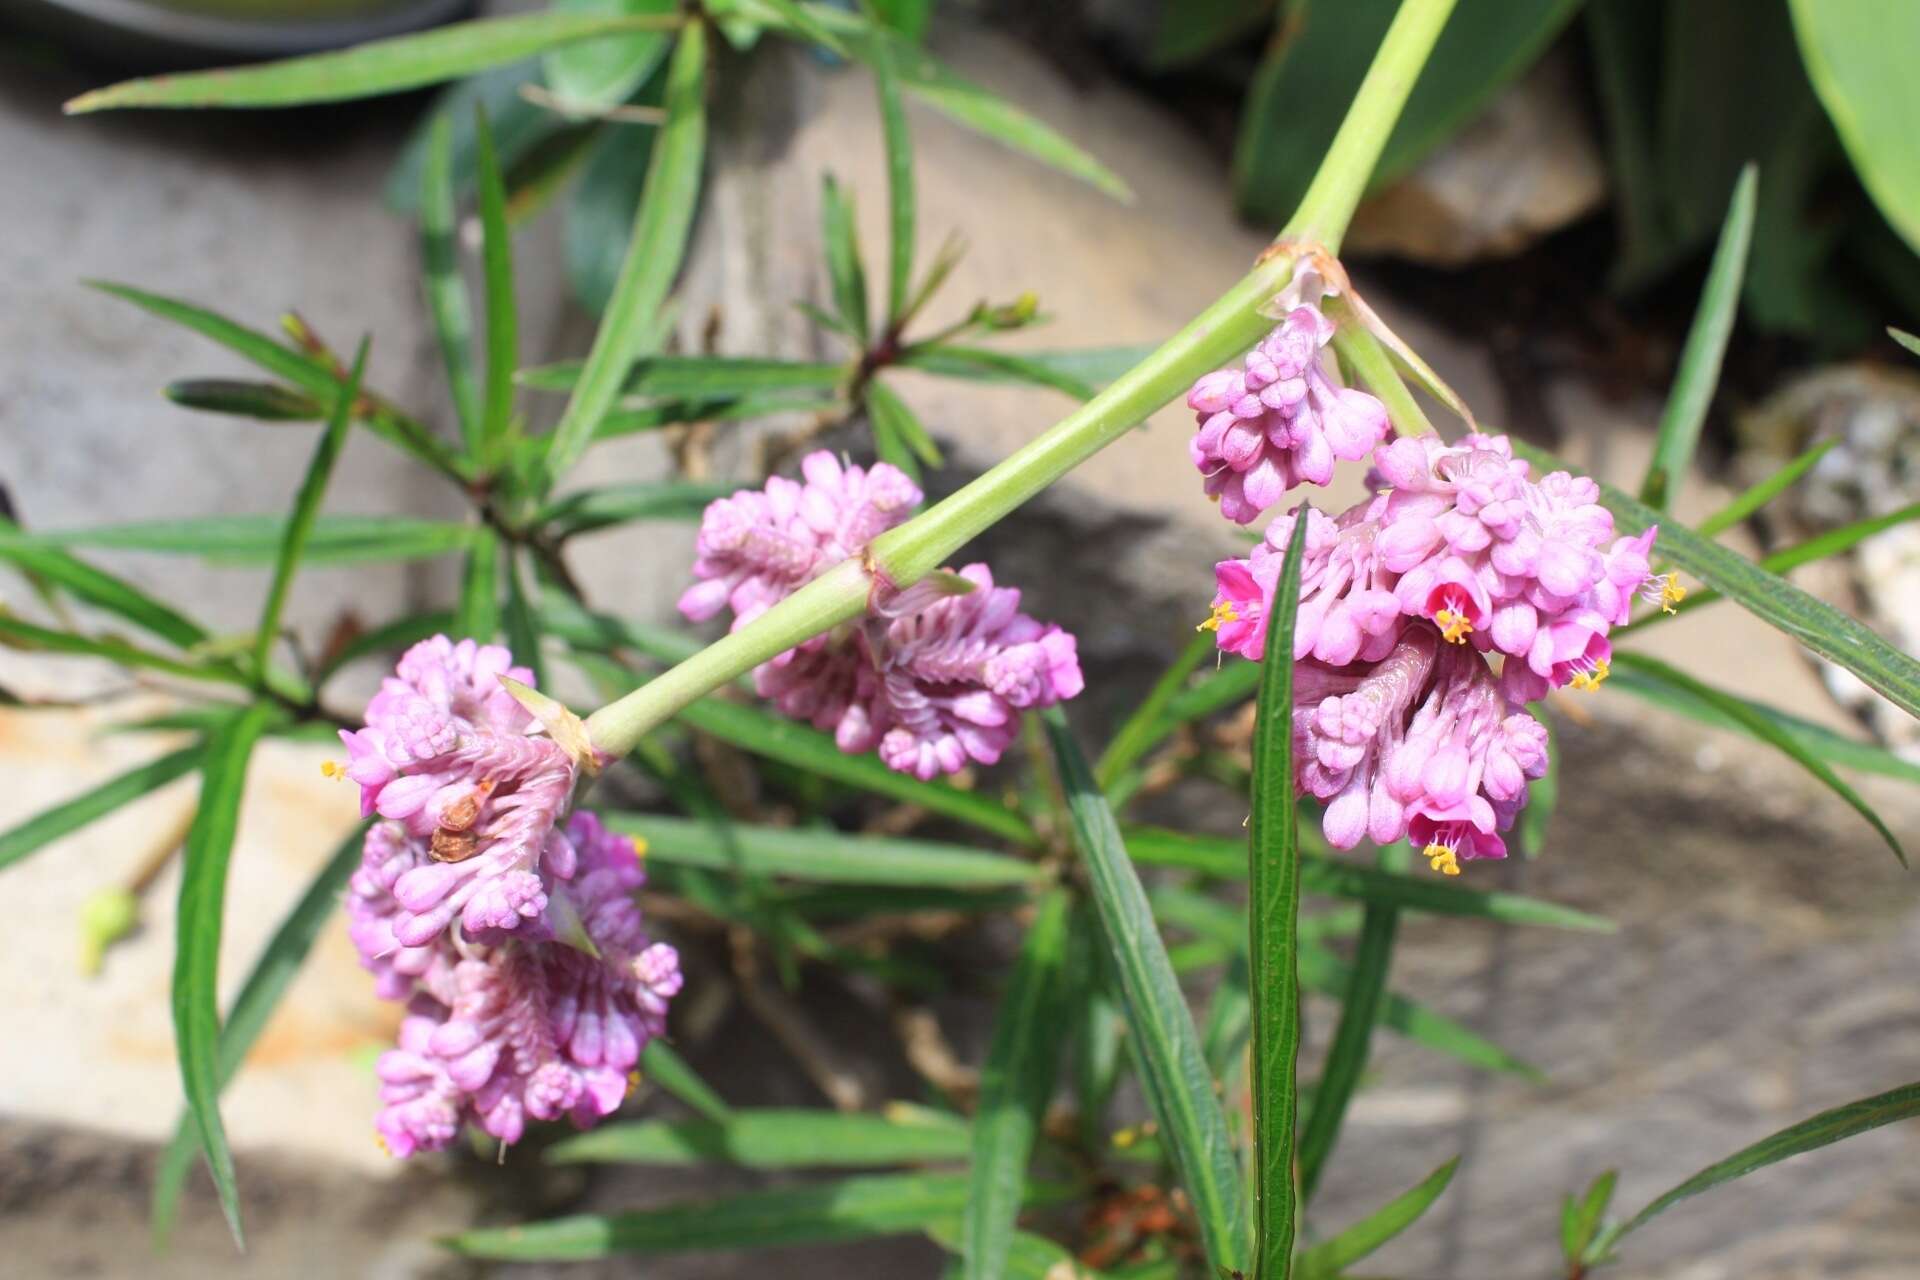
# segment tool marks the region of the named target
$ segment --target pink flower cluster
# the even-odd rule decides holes
[[[1335,327],[1315,306],[1301,305],[1247,354],[1240,370],[1220,370],[1203,376],[1192,386],[1187,403],[1198,414],[1200,427],[1189,445],[1192,462],[1203,473],[1207,495],[1218,499],[1223,516],[1239,525],[1250,523],[1299,483],[1326,485],[1332,478],[1335,460],[1356,461],[1366,456],[1388,431],[1389,419],[1382,402],[1361,390],[1339,386],[1332,376],[1327,348]]]
[[[648,939],[634,895],[644,879],[635,842],[608,832],[594,815],[581,811],[562,822],[575,778],[572,758],[548,738],[532,735],[533,720],[498,682],[501,675],[532,682],[502,648],[437,637],[414,645],[368,707],[366,728],[343,735],[351,757],[343,774],[362,785],[363,810],[385,818],[370,829],[346,898],[349,933],[382,998],[408,1002],[398,1045],[377,1064],[384,1107],[375,1124],[383,1143],[396,1158],[448,1146],[468,1121],[506,1144],[519,1140],[528,1120],[568,1118],[586,1128],[618,1107],[645,1042],[663,1032],[667,1003],[682,985],[677,951]]]
[[[879,597],[873,616],[814,638],[755,669],[756,688],[785,714],[833,733],[840,749],[853,754],[876,749],[888,767],[925,779],[998,760],[1015,735],[1020,712],[1074,697],[1083,686],[1074,636],[1019,612],[1020,591],[995,585],[988,566],[973,563],[940,585],[925,584]],[[905,519],[922,496],[905,474],[882,462],[864,471],[820,450],[802,461],[804,484],[774,477],[763,491],[744,490],[710,505],[703,517],[694,570],[700,580],[681,597],[680,608],[693,621],[705,620],[730,605],[736,627],[843,559],[859,555],[873,537]]]
[[[1635,593],[1671,585],[1648,577],[1654,531],[1618,538],[1593,482],[1558,471],[1535,480],[1504,437],[1474,435],[1453,446],[1429,435],[1399,439],[1374,451],[1368,498],[1333,519],[1305,504],[1275,520],[1251,555],[1217,565],[1214,614],[1206,623],[1224,650],[1255,659],[1263,657],[1278,579],[1298,518],[1307,520],[1294,638],[1296,781],[1301,792],[1326,802],[1324,832],[1335,847],[1410,838],[1443,873],[1455,874],[1459,860],[1505,856],[1504,832],[1547,765],[1546,731],[1523,707],[1556,686],[1595,689],[1608,673],[1611,628],[1626,623]]]

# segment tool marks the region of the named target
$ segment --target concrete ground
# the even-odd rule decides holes
[[[1608,1166],[1622,1170],[1620,1206],[1631,1208],[1721,1154],[1824,1107],[1911,1080],[1920,1057],[1920,900],[1856,816],[1778,759],[1614,693],[1590,700],[1594,724],[1565,724],[1563,801],[1547,857],[1481,877],[1610,915],[1622,931],[1596,936],[1410,923],[1394,980],[1544,1068],[1544,1087],[1475,1075],[1387,1037],[1324,1188],[1316,1221],[1346,1222],[1456,1153],[1467,1157],[1457,1184],[1428,1221],[1379,1257],[1379,1270],[1429,1280],[1515,1280],[1552,1274],[1559,1196]],[[340,345],[373,331],[375,383],[409,405],[441,405],[409,227],[378,206],[379,186],[415,104],[286,117],[114,116],[64,122],[55,108],[87,78],[25,66],[0,77],[0,157],[21,180],[0,187],[0,478],[35,525],[279,509],[307,460],[307,433],[191,415],[157,397],[170,378],[240,371],[221,351],[78,285],[96,276],[205,301],[262,328],[296,305]],[[370,1056],[391,1032],[392,1011],[372,1000],[343,937],[330,933],[226,1101],[254,1235],[248,1259],[232,1255],[202,1186],[167,1261],[150,1258],[142,1225],[153,1153],[179,1106],[165,1007],[172,878],[150,895],[145,928],[88,981],[70,965],[77,905],[174,835],[193,803],[185,782],[7,871],[15,980],[0,987],[0,1241],[7,1275],[469,1275],[427,1242],[449,1226],[570,1206],[624,1207],[746,1180],[729,1173],[612,1172],[581,1183],[457,1160],[396,1173],[370,1142]],[[918,111],[923,247],[960,228],[973,247],[946,294],[949,309],[1034,288],[1056,321],[1030,341],[1049,348],[1146,342],[1171,331],[1244,269],[1263,239],[1232,221],[1215,161],[1148,104],[1115,87],[1071,88],[1025,51],[964,31],[944,37],[944,55],[1086,144],[1134,184],[1139,201],[1125,208]],[[684,339],[728,352],[815,355],[831,349],[788,305],[824,293],[813,213],[823,167],[855,187],[871,265],[884,232],[880,154],[867,81],[788,57],[727,73],[703,218],[684,288]],[[1210,561],[1233,545],[1179,458],[1187,423],[1176,409],[1105,452],[982,547],[1035,606],[1078,631],[1100,681],[1075,716],[1096,725],[1176,644],[1210,591]],[[1911,1276],[1920,1266],[1914,1128],[1859,1138],[1684,1206],[1636,1239],[1621,1274],[1687,1280]],[[324,749],[273,745],[257,759],[236,855],[223,971],[230,985],[351,818],[351,797],[318,775]],[[161,747],[99,731],[128,704],[75,713],[0,712],[0,829]],[[1650,651],[1705,667],[1715,682],[1845,728],[1799,653],[1740,612],[1724,607],[1653,632]],[[965,472],[1002,456],[1068,407],[1052,394],[903,377],[898,384]],[[933,1251],[910,1243],[573,1269],[569,1273],[695,1277],[936,1274]],[[819,1095],[737,1008],[718,1017],[688,1051],[734,1101],[809,1104]],[[445,597],[445,571],[396,570],[303,577],[290,619],[314,640],[348,607],[370,620]],[[581,566],[596,595],[639,617],[665,617],[680,583],[687,532],[671,530],[642,558],[619,536],[584,545]],[[1637,475],[1652,405],[1607,406],[1572,383],[1548,395],[1580,461],[1613,476]],[[362,437],[342,463],[330,510],[457,514],[444,489]],[[563,306],[551,219],[518,240],[528,361],[583,351],[585,326]],[[120,556],[109,561],[230,630],[249,625],[261,577],[172,558]],[[1380,299],[1380,305],[1485,414],[1500,410],[1485,351]],[[872,1044],[878,1097],[914,1092],[882,1026],[815,982],[807,1004],[848,1045]],[[0,651],[0,684],[26,693],[72,692],[73,668]],[[664,451],[646,440],[595,455],[600,478],[659,474]],[[1920,832],[1912,789],[1866,785],[1896,830]],[[982,1007],[956,1009],[951,1034],[977,1061]],[[1698,481],[1680,506],[1697,516],[1716,496]],[[746,466],[746,449],[722,446],[721,466]]]

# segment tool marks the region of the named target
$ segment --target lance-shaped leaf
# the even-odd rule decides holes
[[[1267,652],[1276,659],[1264,662],[1254,737],[1248,873],[1249,967],[1252,1038],[1253,1177],[1256,1275],[1286,1280],[1291,1264],[1297,1214],[1295,1152],[1298,1097],[1296,1075],[1299,1034],[1298,913],[1301,888],[1292,724],[1293,634],[1297,615],[1306,520],[1297,520],[1275,589],[1276,612],[1270,623]]]
[[[1869,0],[1790,0],[1794,29],[1808,75],[1866,189],[1886,219],[1915,251],[1920,251],[1920,158],[1913,147],[1912,122],[1920,116],[1920,84],[1912,75],[1911,52],[1920,41],[1920,9],[1904,3],[1874,3]]]
[[[1418,1185],[1359,1222],[1301,1254],[1297,1260],[1295,1273],[1303,1280],[1330,1280],[1413,1225],[1444,1192],[1460,1162],[1456,1158],[1438,1168]]]
[[[758,1169],[834,1167],[875,1167],[965,1160],[970,1145],[969,1128],[956,1116],[933,1121],[926,1112],[913,1111],[902,1116],[772,1108],[734,1110],[726,1119],[652,1120],[607,1126],[558,1142],[545,1155],[551,1163],[624,1163],[670,1166],[720,1162]]]
[[[468,1231],[442,1241],[454,1252],[471,1257],[524,1261],[575,1261],[632,1253],[659,1253],[838,1242],[915,1231],[960,1214],[970,1187],[966,1175],[917,1173],[852,1177],[837,1181],[751,1191],[728,1197],[618,1214],[584,1214],[515,1226]],[[1048,1202],[1062,1198],[1058,1188],[1029,1188],[1029,1202]]]
[[[963,1280],[1000,1280],[1008,1274],[1008,1260],[1032,1151],[1055,1081],[1064,1038],[1059,1031],[1065,1005],[1069,902],[1065,889],[1054,889],[1041,899],[996,1017],[993,1039],[981,1073],[979,1101],[972,1124],[971,1193],[962,1220]]]
[[[147,669],[192,680],[237,684],[247,684],[246,679],[232,664],[188,661],[153,652],[112,636],[88,637],[27,623],[0,611],[0,646],[31,652],[43,652],[100,658],[121,666]]]
[[[1129,1044],[1136,1057],[1144,1087],[1194,1211],[1210,1265],[1229,1271],[1247,1269],[1250,1243],[1238,1161],[1193,1022],[1144,893],[1110,809],[1056,707],[1043,716],[1073,818],[1075,836],[1099,918],[1108,961],[1129,1025]]]
[[[45,846],[170,783],[196,768],[205,753],[203,744],[195,743],[123,772],[92,789],[37,814],[0,835],[0,870],[5,868]]]
[[[651,1082],[690,1108],[700,1117],[710,1122],[724,1122],[732,1116],[732,1109],[694,1070],[687,1062],[662,1039],[654,1037],[643,1049],[639,1065],[643,1080]]]
[[[544,55],[545,84],[566,107],[589,111],[614,107],[626,101],[644,84],[671,47],[670,31],[662,29],[642,29],[618,36],[565,45]],[[551,11],[580,14],[670,17],[675,10],[674,0],[557,0]]]
[[[536,517],[537,522],[548,526],[556,535],[566,537],[643,519],[697,519],[710,502],[734,492],[738,486],[732,483],[671,482],[618,485],[571,493],[548,504]]]
[[[505,182],[484,107],[476,107],[478,206],[482,230],[482,258],[485,293],[486,339],[486,365],[478,455],[484,465],[491,465],[503,452],[511,422],[515,373],[518,363],[518,327],[510,231],[507,219]]]
[[[458,23],[427,32],[369,42],[341,51],[298,57],[254,66],[132,80],[80,95],[64,105],[68,114],[127,107],[189,108],[284,107],[381,95],[459,78],[575,41],[644,30],[670,29],[680,23],[677,15],[606,16],[547,12]]]
[[[173,381],[162,390],[167,399],[184,408],[269,422],[313,421],[326,417],[325,404],[307,393],[275,383],[227,378],[192,378]]]
[[[280,620],[291,585],[316,520],[334,466],[342,449],[365,367],[369,344],[362,340],[346,385],[338,392],[331,416],[317,443],[283,531],[273,573],[256,632],[252,666],[257,678],[263,679],[269,667],[272,649],[279,637]]]
[[[459,636],[469,637],[483,644],[491,644],[500,630],[500,610],[501,580],[499,566],[501,544],[497,535],[490,529],[483,529],[469,551],[463,574],[458,610],[452,625]]]
[[[554,432],[544,467],[545,488],[565,473],[587,448],[598,426],[615,401],[631,367],[661,337],[655,320],[683,260],[698,195],[705,150],[706,43],[704,26],[694,22],[683,29],[669,65],[665,95],[666,121],[657,135],[627,255],[578,380]]]
[[[1847,669],[1911,715],[1920,716],[1920,661],[1902,652],[1860,623],[1734,552],[1705,540],[1672,521],[1661,524],[1656,551],[1682,570],[1737,601],[1763,621]],[[1618,490],[1602,484],[1602,497],[1624,533],[1638,533],[1660,522],[1659,514]],[[1514,451],[1543,469],[1566,469],[1563,463],[1544,452],[1515,440]]]
[[[823,175],[821,201],[822,239],[834,307],[838,315],[859,342],[865,344],[870,335],[866,279],[851,197],[830,172]]]
[[[16,524],[0,515],[0,559],[83,602],[105,610],[181,648],[190,648],[208,639],[208,632],[199,624],[127,582],[85,562],[56,546],[22,531]]]
[[[703,820],[609,810],[601,815],[612,829],[646,839],[650,858],[671,864],[746,871],[823,883],[978,888],[1035,884],[1047,874],[1037,863],[958,845],[893,837],[847,835],[808,828],[775,828],[732,823],[724,841],[717,839],[712,825]]]
[[[236,1242],[243,1242],[236,1176],[218,1106],[220,1024],[217,999],[218,960],[223,929],[227,874],[251,752],[274,713],[270,704],[255,703],[208,739],[199,806],[186,839],[177,914],[172,1006],[177,1051],[186,1098],[221,1206]]]
[[[216,1060],[217,1087],[223,1089],[232,1080],[303,964],[319,934],[336,910],[342,888],[359,861],[365,832],[364,823],[343,840],[271,936],[235,998],[220,1032]],[[192,1114],[182,1116],[156,1170],[151,1209],[151,1227],[157,1249],[164,1249],[178,1205],[180,1193],[200,1147],[199,1132]]]
[[[916,233],[916,194],[914,180],[912,144],[891,45],[881,40],[872,44],[872,65],[876,82],[886,158],[889,204],[889,268],[886,318],[890,329],[899,325],[905,310],[911,285]]]
[[[1300,1198],[1310,1200],[1336,1143],[1351,1100],[1367,1061],[1372,1033],[1385,992],[1399,912],[1393,907],[1372,904],[1366,909],[1359,941],[1355,949],[1350,981],[1342,1000],[1340,1018],[1324,1063],[1315,1097],[1299,1136]]]
[[[288,524],[285,516],[261,514],[141,521],[84,528],[36,531],[22,536],[45,547],[73,546],[167,554],[196,554],[217,565],[256,565],[274,560],[285,540]],[[475,537],[475,525],[401,517],[334,515],[317,517],[307,531],[304,557],[308,563],[366,563],[427,558],[466,549]]]
[[[471,307],[467,287],[459,267],[457,239],[457,207],[452,168],[453,123],[443,115],[432,116],[420,186],[419,217],[425,291],[454,407],[469,454],[477,457],[481,439],[482,407],[473,361]],[[479,123],[485,119],[483,108],[474,118],[477,142]],[[492,138],[486,140],[491,155]]]
[[[1920,1116],[1920,1082],[1825,1111],[1805,1121],[1771,1135],[1706,1168],[1654,1200],[1631,1219],[1603,1233],[1593,1249],[1597,1257],[1609,1257],[1623,1239],[1681,1201],[1781,1161],[1879,1127]]]

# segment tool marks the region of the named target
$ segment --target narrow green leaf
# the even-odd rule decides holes
[[[937,346],[909,348],[900,362],[905,366],[947,376],[997,382],[1023,383],[1055,389],[1081,400],[1091,399],[1097,392],[1097,387],[1078,374],[1041,358],[986,349],[941,344]]]
[[[220,1032],[216,1058],[217,1089],[223,1089],[232,1080],[302,966],[320,932],[332,916],[349,875],[359,866],[366,824],[361,824],[340,844],[268,940],[232,1004]],[[164,1251],[184,1183],[201,1145],[193,1115],[183,1114],[156,1170],[151,1209],[151,1227],[157,1251]]]
[[[1752,516],[1810,471],[1839,442],[1837,436],[1817,443],[1768,477],[1744,491],[1728,504],[1699,523],[1695,531],[1701,538],[1711,538]]]
[[[207,640],[206,629],[169,606],[123,581],[20,529],[17,525],[0,515],[0,558],[83,602],[105,610],[181,648],[190,648]]]
[[[1025,1231],[1013,1231],[1010,1237],[1004,1272],[1005,1280],[1101,1280],[1103,1274],[1083,1265],[1072,1252],[1052,1240]],[[931,1224],[927,1230],[928,1238],[957,1256],[961,1252],[962,1224],[950,1220]],[[951,1268],[946,1274],[949,1280],[962,1273]],[[1141,1279],[1130,1270],[1127,1274],[1137,1280]],[[1175,1280],[1170,1274],[1165,1280]]]
[[[1391,990],[1381,997],[1379,1023],[1415,1041],[1483,1069],[1516,1075],[1537,1082],[1545,1079],[1539,1070],[1456,1021]],[[1343,1000],[1352,984],[1352,970],[1324,947],[1303,938],[1300,950],[1300,982],[1305,989]]]
[[[637,362],[626,377],[621,391],[628,396],[667,400],[694,398],[730,399],[752,393],[805,390],[825,392],[837,389],[847,376],[847,368],[840,364],[753,357],[707,356],[653,356]],[[522,371],[517,378],[523,386],[533,390],[564,391],[576,388],[584,365],[579,361],[562,361]]]
[[[1297,1274],[1304,1280],[1331,1280],[1345,1269],[1373,1252],[1416,1222],[1446,1189],[1459,1164],[1457,1157],[1438,1168],[1419,1184],[1359,1222],[1301,1254],[1297,1263]]]
[[[1143,1084],[1192,1205],[1210,1265],[1228,1271],[1247,1269],[1249,1240],[1239,1166],[1192,1019],[1114,817],[1056,707],[1043,716],[1073,818],[1076,839],[1098,913],[1108,960],[1130,1028],[1129,1043],[1140,1065]]]
[[[523,86],[540,81],[541,69],[537,58],[527,58],[482,72],[452,84],[437,93],[432,103],[424,110],[387,177],[382,197],[388,207],[403,216],[417,217],[433,131],[443,119],[451,131],[451,182],[456,203],[474,190],[477,141],[473,132],[476,105],[484,106],[495,133],[495,144],[502,163],[508,170],[569,127],[559,114],[534,104],[520,95]]]
[[[405,616],[356,636],[325,659],[316,677],[316,683],[322,683],[336,672],[351,663],[367,657],[378,657],[385,663],[389,658],[420,640],[455,629],[459,624],[455,612],[448,610],[436,610],[418,614]]]
[[[979,1101],[972,1125],[970,1177],[973,1185],[962,1220],[963,1280],[1002,1280],[1008,1273],[1008,1259],[1030,1159],[1055,1082],[1063,1040],[1058,1028],[1065,1011],[1064,988],[1068,938],[1069,898],[1065,890],[1055,888],[1042,897],[996,1016],[993,1038],[981,1073]]]
[[[1673,521],[1660,526],[1657,551],[1680,569],[1735,600],[1765,622],[1849,670],[1911,715],[1920,716],[1920,660],[1903,653],[1862,624],[1731,551],[1699,537]],[[1623,533],[1639,533],[1659,522],[1658,513],[1604,483],[1601,495]],[[1545,470],[1566,468],[1550,455],[1516,440],[1515,451]]]
[[[553,1163],[608,1162],[672,1166],[718,1162],[758,1169],[881,1166],[965,1160],[970,1132],[956,1117],[951,1123],[901,1122],[881,1115],[813,1110],[771,1109],[735,1110],[726,1119],[654,1120],[611,1125],[558,1142],[545,1155]]]
[[[523,585],[517,556],[509,552],[504,567],[506,594],[502,622],[508,645],[517,662],[524,664],[533,672],[535,686],[543,689],[549,687],[541,645],[541,630],[538,615]]]
[[[1752,712],[1772,722],[1812,754],[1831,763],[1896,778],[1912,783],[1920,783],[1920,765],[1906,760],[1881,747],[1844,736],[1827,727],[1749,699],[1738,699]],[[1666,709],[1715,726],[1738,729],[1741,724],[1718,711],[1715,705],[1691,697],[1684,691],[1640,676],[1625,669],[1613,672],[1607,687],[1624,690]]]
[[[167,554],[196,554],[215,564],[255,565],[275,560],[287,534],[287,522],[283,516],[263,514],[143,521],[76,529],[36,531],[22,538],[46,547],[78,546]],[[475,525],[397,517],[335,515],[318,517],[308,532],[305,555],[307,563],[341,564],[429,558],[468,548],[475,537]],[[0,540],[0,555],[5,555],[4,540]]]
[[[1045,876],[1045,869],[1035,863],[957,845],[889,837],[847,835],[829,830],[731,825],[725,842],[717,838],[711,824],[701,820],[609,810],[602,815],[612,829],[646,839],[650,858],[674,864],[787,876],[816,882],[971,888],[1031,884]]]
[[[1617,652],[1612,661],[1660,684],[1679,689],[1693,699],[1706,704],[1752,736],[1776,748],[1797,763],[1853,807],[1877,831],[1904,867],[1908,860],[1894,833],[1864,799],[1813,753],[1771,719],[1755,711],[1743,701],[1726,694],[1661,661],[1639,653]]]
[[[1343,997],[1339,1024],[1323,1065],[1315,1098],[1299,1137],[1300,1199],[1310,1201],[1339,1135],[1349,1105],[1367,1062],[1372,1032],[1386,987],[1398,918],[1397,908],[1371,904],[1365,911],[1361,934],[1355,951],[1350,983]]]
[[[1920,1116],[1920,1082],[1834,1108],[1771,1135],[1706,1168],[1657,1198],[1627,1222],[1602,1234],[1595,1251],[1602,1257],[1609,1255],[1622,1239],[1681,1201],[1775,1163],[1885,1125]]]
[[[541,629],[577,648],[606,654],[629,649],[658,663],[671,665],[687,659],[704,647],[698,639],[685,632],[589,611],[562,590],[546,590],[541,601]],[[630,671],[620,673],[626,689],[636,683]]]
[[[368,340],[362,340],[345,387],[338,394],[329,420],[318,441],[284,527],[271,580],[256,633],[253,652],[253,672],[263,681],[269,668],[273,648],[279,637],[280,621],[294,575],[298,569],[334,467],[344,444],[364,371],[368,350]]]
[[[959,1214],[970,1190],[966,1175],[914,1173],[853,1177],[831,1182],[781,1187],[621,1214],[582,1214],[516,1226],[468,1231],[442,1241],[452,1251],[466,1256],[519,1261],[572,1261],[630,1253],[656,1253],[826,1243],[910,1232]],[[1030,1201],[1059,1199],[1057,1192],[1041,1188],[1030,1190]]]
[[[833,302],[836,312],[852,331],[859,343],[864,344],[870,339],[870,326],[865,275],[851,198],[830,172],[822,175],[821,213],[822,239]]]
[[[1156,730],[1170,703],[1202,661],[1217,650],[1212,633],[1202,631],[1195,635],[1116,732],[1096,765],[1096,777],[1103,788],[1111,789],[1121,776],[1149,751],[1157,739]]]
[[[0,612],[0,646],[31,652],[44,652],[101,658],[122,666],[148,669],[187,679],[245,685],[246,679],[233,666],[187,661],[146,650],[113,636],[89,637],[51,629],[17,619]]]
[[[1607,919],[1557,904],[1505,891],[1472,889],[1427,876],[1404,875],[1363,865],[1310,849],[1303,851],[1302,888],[1307,893],[1442,915],[1485,918],[1509,923],[1605,932],[1615,928]],[[1243,838],[1203,836],[1153,827],[1130,825],[1126,831],[1129,850],[1139,863],[1179,867],[1225,878],[1238,878],[1247,872],[1247,841]]]
[[[602,110],[626,102],[647,80],[665,57],[672,42],[666,29],[640,30],[620,36],[561,46],[543,58],[546,85],[563,105],[585,111]],[[677,8],[673,0],[557,0],[552,11],[579,14],[670,17]]]
[[[311,421],[325,418],[326,410],[322,403],[304,392],[274,383],[225,378],[178,379],[163,388],[163,394],[174,403],[188,409],[271,422]]]
[[[916,195],[911,136],[902,101],[900,84],[891,44],[878,40],[872,44],[872,65],[875,77],[886,157],[890,217],[887,322],[890,331],[897,333],[903,318],[911,286],[916,236]]]
[[[186,839],[177,915],[172,1007],[177,1049],[185,1093],[221,1206],[236,1242],[243,1242],[235,1170],[218,1109],[220,1024],[217,999],[218,962],[224,919],[226,881],[251,751],[274,713],[267,703],[255,703],[214,734],[207,743],[199,805]]]
[[[197,767],[205,752],[204,743],[195,743],[123,772],[92,789],[37,814],[0,835],[0,870],[5,868],[53,842],[185,775]]]
[[[1254,732],[1248,880],[1249,969],[1253,1051],[1251,1059],[1255,1241],[1254,1272],[1265,1280],[1288,1280],[1298,1211],[1295,1162],[1299,1025],[1298,912],[1301,889],[1292,725],[1293,636],[1298,606],[1292,603],[1270,621],[1266,652],[1280,658],[1264,663]],[[1273,597],[1282,602],[1298,602],[1306,522],[1297,520]]]
[[[1888,326],[1887,334],[1899,345],[1913,355],[1920,356],[1920,337],[1895,327]]]
[[[603,418],[594,438],[598,441],[672,425],[745,421],[785,414],[844,415],[846,406],[830,398],[790,396],[768,396],[733,399],[664,401],[638,409],[614,409]]]
[[[473,363],[471,304],[458,259],[458,217],[452,170],[452,122],[442,114],[431,119],[425,162],[421,172],[419,219],[426,296],[456,414],[469,455],[478,458],[481,438],[481,401]],[[475,126],[484,118],[484,109],[476,107]],[[493,158],[490,135],[487,140],[489,159]]]
[[[705,152],[706,28],[696,22],[684,26],[669,65],[665,95],[666,120],[658,132],[627,255],[586,361],[553,436],[545,467],[543,489],[564,474],[585,450],[635,362],[659,336],[655,319],[681,266],[698,195]]]
[[[1597,1177],[1579,1201],[1568,1195],[1563,1208],[1561,1241],[1564,1257],[1570,1265],[1578,1266],[1587,1260],[1588,1250],[1603,1221],[1617,1182],[1617,1172],[1609,1169]]]
[[[665,482],[611,486],[569,494],[548,504],[535,518],[557,535],[565,537],[643,519],[697,519],[709,503],[737,491],[736,483]]]
[[[1789,8],[1806,71],[1861,180],[1877,207],[1913,251],[1920,252],[1920,161],[1912,145],[1912,123],[1920,114],[1920,86],[1912,75],[1911,50],[1920,44],[1920,9],[1892,0],[1790,0]]]
[[[679,25],[678,16],[610,17],[547,12],[458,23],[427,32],[368,42],[337,52],[323,53],[245,67],[131,80],[81,95],[64,104],[68,115],[124,107],[188,108],[284,107],[381,95],[458,78],[574,41]]]
[[[452,627],[458,636],[472,638],[484,644],[491,644],[500,632],[501,577],[500,572],[500,538],[490,529],[482,529],[468,553],[463,573],[459,607]]]
[[[869,409],[874,418],[877,432],[883,421],[886,433],[899,441],[927,466],[936,468],[943,465],[942,454],[914,413],[896,393],[877,380],[868,384],[867,390]]]
[[[1666,511],[1680,479],[1690,466],[1719,376],[1726,345],[1737,316],[1753,229],[1758,182],[1758,168],[1749,162],[1740,174],[1658,429],[1654,452],[1641,488],[1641,500],[1657,511]]]
[[[478,207],[482,228],[482,258],[485,289],[486,339],[486,369],[479,457],[483,466],[492,466],[501,455],[511,425],[515,371],[518,365],[518,331],[510,230],[507,220],[505,183],[484,108],[476,105]]]
[[[661,1038],[656,1037],[648,1042],[642,1053],[639,1064],[644,1080],[650,1081],[691,1109],[701,1118],[709,1122],[720,1123],[728,1121],[733,1115],[732,1109],[693,1069],[688,1063]]]

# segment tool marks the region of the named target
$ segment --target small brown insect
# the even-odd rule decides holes
[[[471,828],[478,817],[480,804],[480,792],[476,791],[468,794],[447,808],[438,825],[443,830],[450,832],[464,832]]]
[[[428,852],[434,860],[442,862],[462,862],[478,853],[479,837],[471,831],[458,831],[442,826],[433,831]]]

